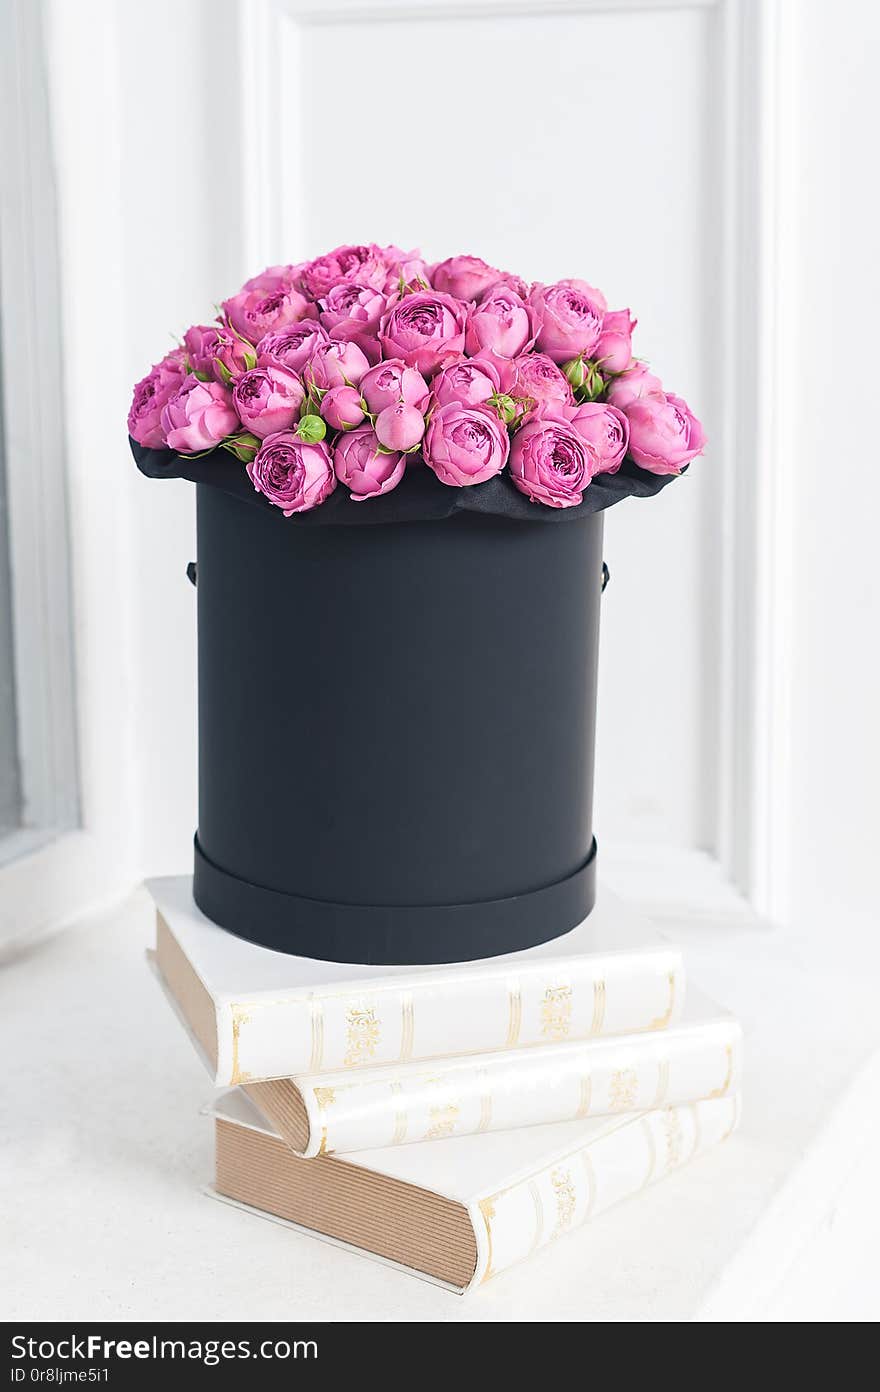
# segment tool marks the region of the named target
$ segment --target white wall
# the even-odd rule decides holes
[[[382,6],[379,20],[353,1],[328,7],[268,0],[236,0],[152,0],[148,7],[104,0],[48,1],[61,204],[77,648],[87,824],[100,830],[117,879],[187,867],[196,812],[194,595],[182,572],[194,553],[192,489],[141,480],[128,457],[123,425],[132,383],[184,327],[266,260],[299,258],[342,240],[421,241],[430,256],[466,247],[534,275],[583,274],[639,315],[639,346],[708,419],[714,448],[657,501],[624,505],[609,516],[606,552],[614,577],[604,602],[598,805],[600,837],[679,850],[718,849],[727,774],[759,765],[777,819],[757,815],[748,777],[727,821],[754,824],[779,871],[772,900],[805,915],[871,912],[880,670],[873,535],[879,497],[871,451],[853,447],[860,381],[876,316],[877,209],[865,171],[866,132],[876,128],[877,13],[869,0],[841,0],[831,18],[817,0],[566,5]],[[721,127],[730,117],[730,35],[756,35],[769,17],[781,19],[785,203],[773,231],[783,257],[788,313],[769,350],[785,368],[775,422],[797,485],[773,524],[792,558],[773,594],[732,556],[775,553],[776,537],[737,536],[730,490],[749,488],[755,454],[726,452],[725,416],[749,417],[751,399],[736,397],[729,369],[734,318],[760,341],[766,327],[724,297],[724,186],[744,173],[727,167]],[[327,153],[337,141],[355,145],[364,121],[355,76],[371,81],[395,60],[405,73],[402,90],[445,91],[439,113],[415,119],[390,99],[366,104],[391,126],[390,155],[378,180],[369,146],[338,177]],[[788,654],[769,698],[760,682],[746,720],[730,716],[724,663],[749,694],[751,636],[729,620],[732,595],[755,594],[772,622],[764,652]],[[827,492],[845,470],[854,483],[832,504]],[[827,387],[846,383],[844,408]]]
[[[876,174],[876,133],[880,127],[880,7],[868,0],[846,0],[830,9],[819,0],[804,0],[790,17],[795,109],[790,252],[793,258],[793,318],[785,339],[791,359],[787,420],[797,488],[792,497],[794,547],[791,760],[791,911],[795,918],[829,930],[840,917],[863,920],[867,931],[878,932],[880,811],[880,467],[874,431],[877,391],[874,375],[880,302],[880,188]]]

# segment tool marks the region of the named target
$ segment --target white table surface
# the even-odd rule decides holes
[[[869,1319],[880,1314],[874,1255],[880,1242],[880,1202],[874,1180],[880,1143],[880,957],[863,939],[852,947],[839,927],[824,945],[787,931],[763,929],[733,911],[682,914],[669,905],[662,925],[686,950],[690,976],[741,1016],[746,1034],[745,1108],[741,1130],[725,1146],[465,1298],[221,1203],[203,1193],[213,1167],[211,1125],[199,1112],[212,1093],[205,1074],[144,960],[154,930],[150,899],[141,889],[122,904],[31,945],[0,969],[0,1030],[5,1041],[0,1149],[5,1239],[0,1274],[0,1308],[6,1320],[187,1320],[584,1321]]]

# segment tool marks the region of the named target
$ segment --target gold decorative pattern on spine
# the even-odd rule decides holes
[[[544,1037],[554,1040],[563,1040],[569,1035],[573,1003],[573,994],[571,984],[547,988],[542,999],[541,1008],[541,1032]]]
[[[234,1086],[246,1081],[250,1078],[251,1074],[247,1071],[240,1070],[240,1032],[243,1025],[250,1022],[250,1017],[240,1005],[233,1004],[231,1008],[232,1014],[232,1062],[230,1083]]]
[[[592,1092],[592,1077],[588,1072],[580,1079],[579,1094],[579,1102],[577,1110],[575,1114],[575,1119],[581,1119],[586,1118],[589,1114],[591,1104]]]
[[[723,1097],[727,1093],[731,1083],[733,1074],[733,1046],[729,1044],[725,1048],[726,1062],[726,1074],[723,1082],[721,1086],[710,1091],[709,1098],[718,1098]]]
[[[491,1125],[493,1104],[489,1081],[488,1069],[481,1068],[477,1075],[481,1080],[480,1114],[477,1130],[477,1134],[487,1132]]]
[[[375,1006],[351,1005],[346,1012],[346,1022],[347,1026],[346,1041],[347,1047],[343,1062],[345,1067],[357,1066],[371,1061],[381,1040],[381,1021],[377,1018]]]
[[[533,1239],[529,1251],[529,1255],[535,1252],[541,1242],[543,1235],[544,1221],[543,1204],[540,1191],[536,1182],[533,1180],[528,1183],[528,1190],[534,1206],[536,1223]]]
[[[675,1004],[676,986],[676,980],[675,971],[670,971],[667,977],[668,991],[669,993],[667,1007],[663,1014],[655,1018],[650,1022],[649,1029],[654,1030],[660,1030],[667,1027],[671,1019]]]
[[[670,1065],[668,1059],[658,1061],[658,1075],[657,1086],[654,1098],[651,1104],[652,1109],[657,1109],[662,1106],[668,1094]]]
[[[494,1195],[479,1201],[478,1205],[486,1228],[487,1244],[487,1260],[486,1267],[481,1283],[490,1279],[494,1274],[492,1265],[493,1261],[493,1241],[491,1224],[496,1214],[495,1203],[496,1196]]]
[[[401,1048],[399,1058],[399,1062],[407,1062],[412,1058],[414,1035],[414,1006],[412,990],[403,990],[400,998],[401,1010]]]
[[[522,999],[521,986],[519,980],[512,980],[508,986],[509,1018],[505,1047],[509,1049],[515,1048],[518,1044],[522,1019]]]
[[[327,1153],[328,1129],[327,1110],[336,1100],[335,1090],[331,1087],[315,1087],[314,1096],[319,1108],[319,1120],[321,1135],[319,1149],[319,1154],[323,1155]]]
[[[322,1067],[324,1047],[324,1010],[322,1000],[312,997],[310,1001],[311,1037],[311,1044],[310,1073],[320,1072]]]
[[[638,1090],[638,1075],[634,1069],[620,1069],[613,1072],[609,1092],[610,1107],[612,1111],[622,1111],[631,1110],[635,1107]]]
[[[604,979],[599,978],[594,981],[593,992],[593,1014],[590,1031],[590,1035],[597,1035],[601,1033],[603,1027],[606,1004],[606,985]]]
[[[588,1221],[592,1215],[595,1204],[597,1190],[595,1172],[589,1150],[585,1150],[580,1153],[587,1182],[588,1195],[584,1221]]]
[[[391,1143],[396,1146],[405,1142],[408,1121],[406,1107],[399,1103],[395,1110],[395,1123]],[[390,1086],[391,1094],[399,1099],[402,1092],[402,1086],[400,1081],[393,1081]]]
[[[556,1201],[557,1214],[555,1227],[551,1235],[551,1240],[559,1236],[572,1226],[576,1210],[576,1192],[570,1171],[561,1169],[554,1169],[550,1175]]]
[[[676,1108],[669,1108],[664,1112],[663,1119],[666,1153],[666,1171],[673,1169],[679,1165],[681,1160],[682,1138],[682,1131],[680,1115]]]
[[[452,1102],[432,1108],[429,1114],[430,1124],[423,1139],[428,1140],[441,1139],[453,1135],[460,1115],[460,1107]]]
[[[644,1117],[641,1124],[646,1140],[648,1151],[648,1166],[646,1174],[641,1186],[642,1189],[646,1188],[653,1178],[656,1165],[656,1145],[653,1130],[649,1120]]]

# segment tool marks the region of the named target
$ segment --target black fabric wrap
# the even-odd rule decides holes
[[[237,498],[273,512],[289,526],[370,525],[445,519],[461,511],[492,514],[513,520],[547,523],[568,522],[603,510],[625,498],[654,496],[676,475],[656,476],[626,459],[617,474],[601,474],[591,482],[580,505],[563,510],[533,503],[515,488],[506,471],[483,484],[457,488],[443,485],[427,466],[408,468],[400,484],[389,494],[362,502],[352,502],[347,489],[340,485],[320,507],[284,519],[283,513],[253,488],[244,464],[222,447],[195,459],[171,451],[146,448],[130,438],[132,453],[139,469],[146,477],[183,479],[212,485]]]

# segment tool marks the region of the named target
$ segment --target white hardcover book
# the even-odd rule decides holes
[[[454,1138],[430,1143],[305,1160],[295,1156],[280,1135],[240,1088],[215,1103],[217,1196],[377,1257],[460,1292],[474,1288],[679,1168],[732,1134],[739,1117],[739,1094],[620,1117],[537,1126],[526,1131]]]
[[[418,1063],[337,1072],[246,1084],[244,1088],[294,1151],[304,1158],[400,1145],[653,1108],[727,1095],[739,1089],[742,1034],[738,1022],[691,988],[682,1020],[660,1033],[640,1033],[548,1046],[523,1052],[513,1050]]]
[[[487,960],[433,967],[363,966],[318,961],[277,952],[243,941],[213,924],[195,905],[188,876],[154,880],[147,884],[157,906],[156,964],[220,1085],[504,1050],[665,1028],[679,1018],[684,992],[682,952],[602,887],[593,913],[569,934],[523,952]]]

